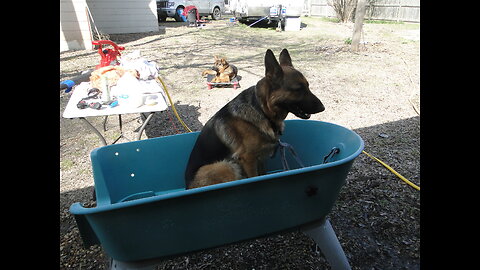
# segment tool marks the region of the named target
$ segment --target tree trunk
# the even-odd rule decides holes
[[[365,18],[366,6],[366,0],[358,0],[357,5],[355,16],[355,21],[353,34],[352,41],[352,51],[353,51],[357,52],[359,50],[359,46],[361,34],[363,26],[364,16]]]

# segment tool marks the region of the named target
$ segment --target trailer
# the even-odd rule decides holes
[[[290,25],[295,26],[298,24],[298,27],[292,27],[292,30],[300,29],[300,18],[304,5],[303,1],[293,0],[267,0],[263,1],[253,0],[230,0],[229,8],[232,13],[238,20],[242,22],[257,21],[263,19],[268,19],[269,24],[270,23],[280,22],[283,27],[290,22]]]

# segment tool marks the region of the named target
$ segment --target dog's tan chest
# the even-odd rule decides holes
[[[251,155],[256,157],[256,159],[264,157],[270,155],[274,148],[276,144],[277,138],[274,133],[271,127],[267,130],[263,130],[258,126],[241,119],[236,119],[230,122],[230,127],[233,144],[233,152],[235,156],[241,157],[245,155]]]

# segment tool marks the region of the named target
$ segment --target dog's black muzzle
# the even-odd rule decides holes
[[[288,110],[292,113],[298,117],[302,119],[309,119],[311,115],[317,113],[321,112],[325,110],[325,108],[321,101],[312,93],[310,93],[303,99],[299,102],[295,103],[292,103],[288,105]]]

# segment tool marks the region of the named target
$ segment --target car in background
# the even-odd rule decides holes
[[[181,14],[186,6],[190,5],[194,5],[197,9],[200,16],[211,16],[213,20],[218,20],[225,11],[225,0],[157,0],[157,5],[158,21],[165,21],[167,17],[171,17],[179,22],[183,21],[179,14]]]

